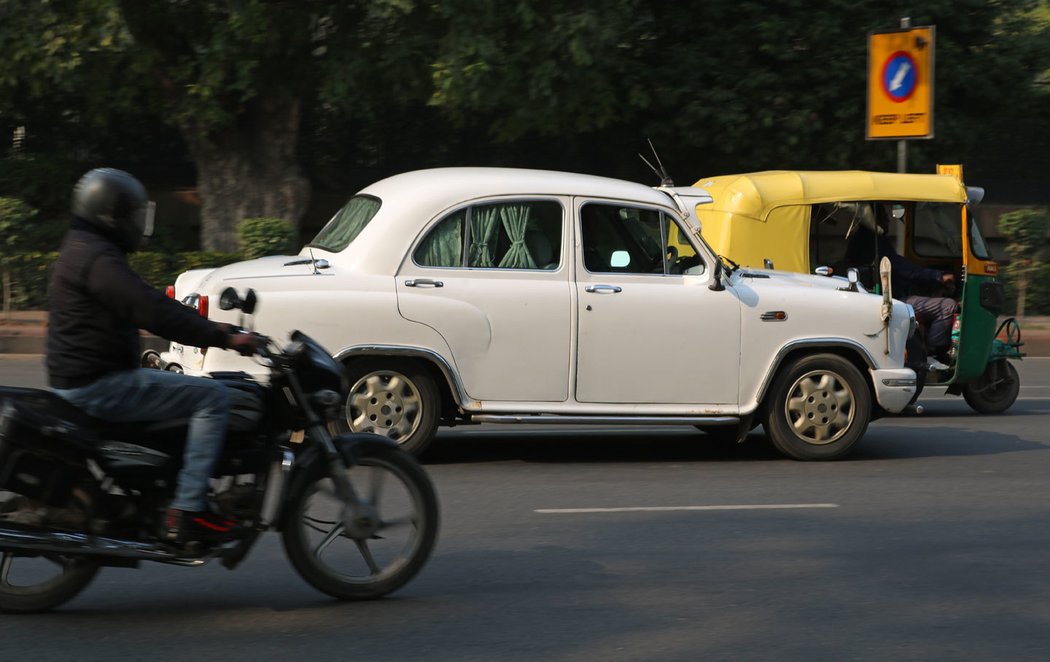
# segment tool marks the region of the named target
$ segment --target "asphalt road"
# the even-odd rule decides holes
[[[974,415],[960,398],[926,393],[924,416],[876,421],[850,461],[804,464],[782,459],[765,447],[760,429],[742,446],[717,446],[690,428],[659,429],[461,427],[443,433],[425,460],[442,498],[443,527],[435,555],[419,577],[395,595],[376,602],[344,604],[326,598],[302,582],[285,560],[277,537],[270,534],[235,573],[217,566],[193,569],[149,565],[137,570],[106,569],[82,595],[52,614],[0,618],[0,660],[223,659],[408,659],[503,660],[884,659],[1044,660],[1050,658],[1050,494],[1050,359],[1021,362],[1022,398],[1005,416]],[[0,384],[40,385],[39,360],[0,358]],[[781,507],[715,509],[711,506]]]

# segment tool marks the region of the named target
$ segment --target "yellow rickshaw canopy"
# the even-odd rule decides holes
[[[917,201],[966,203],[967,199],[965,186],[953,175],[890,173],[863,171],[766,171],[751,173],[719,176],[700,179],[693,186],[706,190],[713,198],[713,203],[704,206],[704,211],[721,211],[765,221],[771,209],[785,205],[808,205],[828,202],[872,200],[893,201]]]

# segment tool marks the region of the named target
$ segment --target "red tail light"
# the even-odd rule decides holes
[[[165,293],[167,297],[174,299],[175,297],[175,289],[174,285],[168,285],[165,289]]]
[[[204,318],[208,318],[209,308],[209,296],[201,295],[198,300],[198,311],[200,316]]]

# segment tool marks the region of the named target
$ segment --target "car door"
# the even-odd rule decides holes
[[[693,255],[684,255],[682,248],[668,243],[671,225],[679,222],[664,209],[601,200],[577,200],[575,229],[579,238],[576,269],[578,333],[576,400],[588,403],[736,404],[738,400],[740,345],[740,312],[738,299],[730,290],[714,291],[709,288],[714,266],[705,263],[704,254],[693,249]],[[677,237],[689,237],[685,227],[678,226]]]
[[[571,291],[566,245],[568,236],[567,205],[556,197],[500,200],[478,203],[457,209],[430,225],[401,266],[396,283],[400,313],[407,319],[423,323],[437,330],[449,346],[465,390],[471,398],[488,401],[567,401],[569,394]]]

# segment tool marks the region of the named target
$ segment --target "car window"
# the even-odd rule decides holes
[[[524,200],[481,204],[458,210],[435,225],[420,243],[414,255],[415,262],[420,266],[513,269],[530,269],[553,270],[559,267],[561,258],[563,211],[561,204],[551,200]]]
[[[596,273],[666,274],[703,273],[703,264],[696,252],[684,237],[687,236],[668,215],[657,210],[599,203],[588,203],[581,208],[580,216],[584,266],[588,271]]]
[[[377,198],[359,195],[350,199],[320,231],[308,245],[333,252],[343,251],[360,233],[377,213],[381,205]]]

